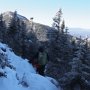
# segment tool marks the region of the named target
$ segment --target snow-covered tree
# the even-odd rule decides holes
[[[13,15],[13,17],[10,23],[9,22],[8,34],[13,36],[17,31],[17,23],[18,19],[17,15],[17,11],[15,11]]]
[[[60,30],[61,26],[60,28],[62,14],[62,10],[60,8],[59,11],[58,11],[53,19],[54,22],[53,23],[52,27],[54,28],[60,32]]]
[[[83,42],[84,41],[80,38],[78,42],[76,43],[71,44],[74,45],[74,49],[72,48],[73,51],[72,54],[73,55],[71,60],[68,62],[71,67],[71,69],[67,72],[64,74],[62,78],[60,78],[60,81],[61,85],[69,90],[69,89],[72,90],[76,88],[77,88],[77,84],[79,89],[80,87],[80,90],[89,90],[90,84],[89,85],[90,77],[89,79],[90,75],[89,71],[90,69],[90,65],[89,67],[90,64],[88,64],[89,62],[90,56],[88,60],[87,58],[89,54],[86,53],[90,53],[87,51],[89,50],[85,48],[85,44],[87,43]]]
[[[64,33],[65,25],[65,21],[63,20],[61,24],[61,33]]]

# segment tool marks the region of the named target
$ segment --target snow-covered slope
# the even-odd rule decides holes
[[[7,45],[0,43],[0,52],[6,55],[9,62],[10,62],[10,66],[11,64],[14,68],[12,69],[8,67],[7,67],[3,69],[2,70],[6,73],[7,77],[0,77],[0,90],[60,90],[60,89],[57,85],[56,87],[56,83],[58,85],[56,82],[52,82],[52,80],[54,81],[53,79],[44,77],[38,74],[36,74],[36,72],[32,65],[28,63],[28,60],[26,59],[24,60],[20,57],[15,55],[13,51],[9,48],[8,47]]]

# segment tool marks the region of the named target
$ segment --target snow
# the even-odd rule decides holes
[[[12,52],[12,48],[11,50],[7,45],[0,43],[0,48],[0,52],[2,52],[7,55],[8,59],[10,63],[11,66],[12,64],[15,69],[11,69],[8,67],[7,67],[3,70],[6,72],[7,76],[8,77],[0,77],[0,90],[60,90],[60,87],[56,85],[59,85],[57,81],[52,78],[48,77],[44,77],[36,73],[36,72],[32,65],[28,63],[28,61],[26,58],[25,60],[23,59],[19,56],[15,55],[13,51]],[[2,51],[2,49],[1,48],[6,49],[6,52]],[[53,83],[52,81],[53,79]]]

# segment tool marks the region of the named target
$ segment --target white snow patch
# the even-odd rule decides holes
[[[3,70],[6,72],[7,76],[8,77],[0,77],[0,90],[60,90],[60,87],[55,86],[59,84],[55,81],[55,80],[49,77],[44,77],[38,74],[36,74],[36,72],[32,65],[28,63],[28,61],[26,58],[25,60],[20,57],[15,55],[13,51],[9,48],[8,47],[7,45],[0,43],[0,52],[2,51],[1,48],[6,49],[5,53],[3,50],[3,54],[4,52],[7,56],[11,65],[13,65],[15,67],[15,71],[14,69],[9,69],[11,68],[7,67]],[[53,80],[54,82],[55,83],[50,82]]]

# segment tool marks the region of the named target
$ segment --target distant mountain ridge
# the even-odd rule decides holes
[[[72,35],[79,37],[81,36],[85,38],[87,35],[90,39],[90,29],[77,28],[69,28],[69,33]]]

